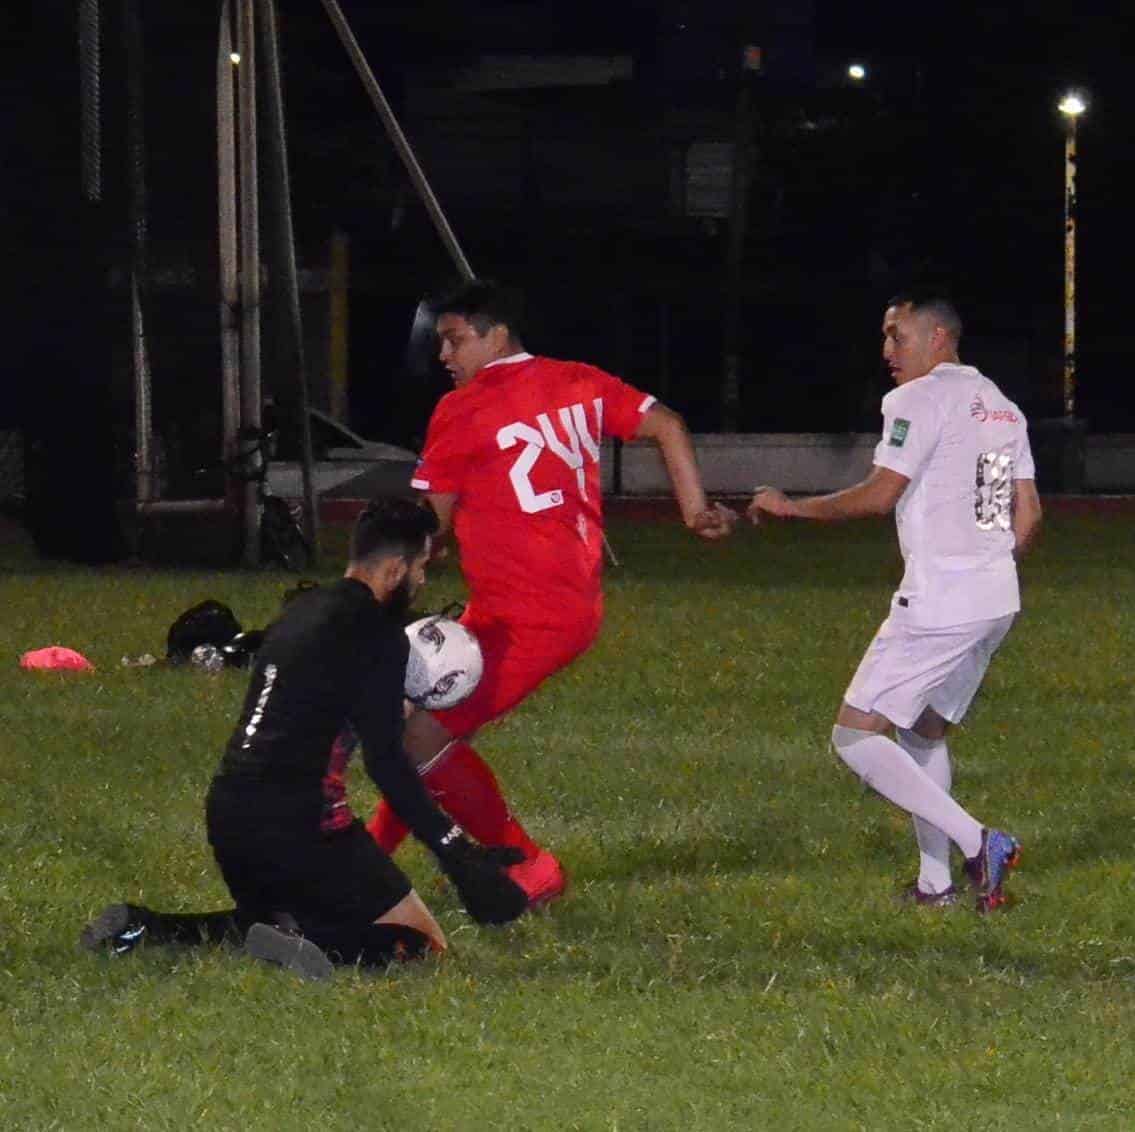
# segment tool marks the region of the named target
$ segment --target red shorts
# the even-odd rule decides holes
[[[478,638],[484,658],[484,670],[481,680],[472,695],[454,708],[433,712],[434,717],[456,738],[467,738],[484,725],[506,713],[526,698],[546,679],[569,664],[592,645],[600,628],[599,615],[561,629],[516,625],[492,616],[482,616],[470,605],[459,620]]]

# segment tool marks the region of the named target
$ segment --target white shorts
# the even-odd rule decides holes
[[[928,706],[949,723],[958,723],[965,715],[983,679],[991,658],[1014,622],[1015,614],[948,627],[911,626],[899,608],[893,608],[868,648],[845,693],[844,702],[860,711],[880,714],[901,728],[911,728]]]

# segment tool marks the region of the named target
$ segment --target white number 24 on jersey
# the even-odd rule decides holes
[[[590,429],[584,405],[579,403],[553,410],[559,424],[554,426],[550,414],[540,412],[536,419],[536,427],[524,422],[515,422],[499,429],[496,436],[498,447],[504,452],[522,443],[524,447],[510,468],[509,478],[521,510],[531,515],[564,504],[564,492],[558,488],[537,493],[530,479],[532,469],[545,451],[555,454],[575,475],[580,494],[586,499],[585,461],[598,462],[602,432],[602,398],[593,400],[594,416],[594,432]]]

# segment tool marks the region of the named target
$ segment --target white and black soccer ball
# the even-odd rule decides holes
[[[410,645],[404,688],[406,697],[420,707],[431,710],[452,708],[469,697],[478,685],[483,672],[483,657],[477,638],[458,622],[447,617],[435,615],[417,620],[405,628]]]

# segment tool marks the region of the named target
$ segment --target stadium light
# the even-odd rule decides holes
[[[1082,95],[1076,92],[1069,92],[1062,97],[1058,107],[1061,112],[1067,116],[1074,119],[1084,112],[1087,108],[1086,101]]]
[[[233,65],[237,65],[241,62],[241,57],[239,53],[234,51],[230,55],[230,60]]]
[[[1060,100],[1058,108],[1065,118],[1065,196],[1064,219],[1065,270],[1064,275],[1064,305],[1065,309],[1064,330],[1063,398],[1065,418],[1070,421],[1074,419],[1076,392],[1076,300],[1075,277],[1076,251],[1076,183],[1077,164],[1076,125],[1078,117],[1088,108],[1085,97],[1080,92],[1068,91]]]
[[[867,77],[867,69],[862,63],[852,62],[847,69],[847,74],[849,78],[856,82],[861,82]]]

